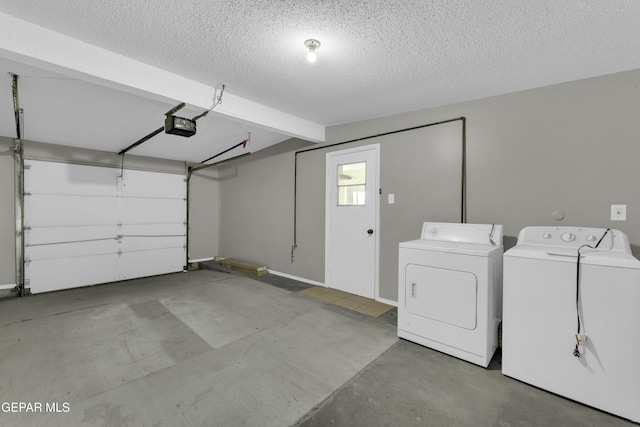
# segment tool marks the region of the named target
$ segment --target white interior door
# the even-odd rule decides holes
[[[124,179],[119,179],[120,170],[113,168],[29,160],[25,164],[25,206],[24,211],[25,233],[25,286],[32,293],[37,293],[179,271],[183,269],[186,257],[186,184],[184,175],[143,171],[124,170]]]
[[[379,144],[328,153],[326,159],[327,168],[326,189],[326,223],[325,284],[329,287],[370,298],[375,298],[377,285],[378,222],[379,156]]]

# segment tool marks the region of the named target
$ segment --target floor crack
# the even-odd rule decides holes
[[[281,325],[275,329],[266,333],[261,337],[254,342],[244,353],[241,359],[244,359],[249,352],[250,351],[259,343],[265,339],[267,337],[279,331],[288,325],[292,322],[299,316],[300,312],[296,312],[294,316]]]

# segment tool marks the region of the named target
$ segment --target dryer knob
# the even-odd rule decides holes
[[[544,239],[549,239],[553,236],[549,233],[544,233],[543,236]]]
[[[566,242],[571,242],[575,240],[575,236],[574,234],[570,232],[567,232],[561,235],[561,239]]]
[[[592,242],[596,241],[597,239],[598,238],[594,235],[588,235],[586,238],[587,241]]]

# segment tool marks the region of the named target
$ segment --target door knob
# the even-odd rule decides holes
[[[372,230],[374,229],[368,229],[367,232],[369,235],[372,235],[374,231]]]

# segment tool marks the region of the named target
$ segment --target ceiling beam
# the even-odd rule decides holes
[[[168,103],[185,102],[190,108],[207,110],[212,107],[215,88],[81,41],[0,12],[0,56],[18,62],[85,81]],[[234,88],[226,87],[222,102],[210,114],[232,120],[249,123],[264,129],[313,142],[325,142],[325,127],[321,125],[232,94]]]

